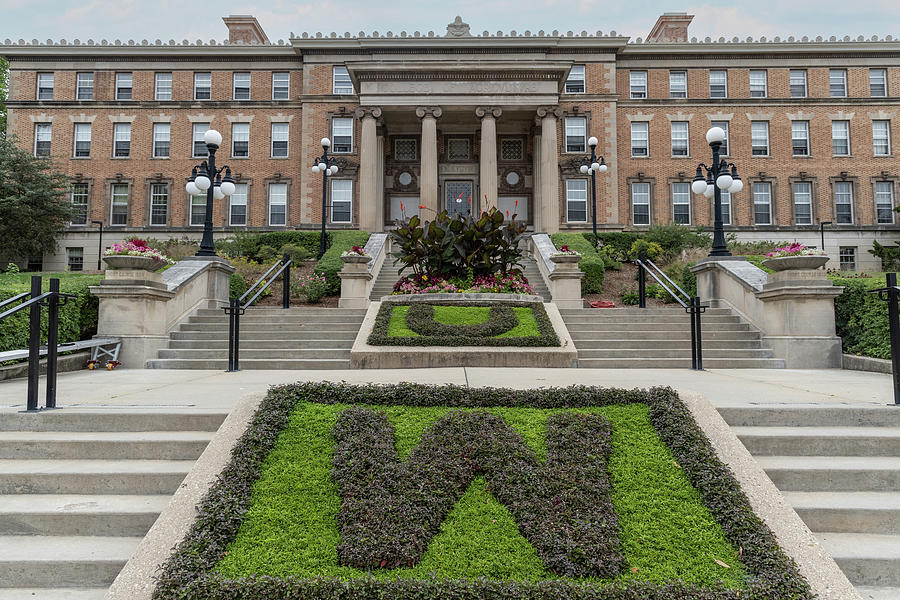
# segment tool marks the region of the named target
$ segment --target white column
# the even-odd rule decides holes
[[[361,121],[360,158],[359,183],[359,221],[361,229],[370,232],[380,231],[384,226],[377,221],[378,206],[377,202],[378,196],[377,189],[378,185],[376,119],[382,115],[381,107],[358,107],[355,114]]]
[[[540,129],[535,126],[533,138],[533,167],[532,196],[530,203],[532,207],[533,221],[533,229],[535,233],[542,232],[543,223],[541,195],[542,197],[541,160],[541,152],[542,138]]]
[[[501,108],[483,107],[478,107],[475,111],[476,116],[481,119],[480,170],[480,180],[481,210],[487,210],[492,207],[498,207],[497,145],[496,126],[496,119],[500,117],[502,113]]]
[[[438,158],[436,121],[442,114],[442,109],[438,107],[418,107],[415,114],[422,120],[421,131],[421,163],[420,186],[420,203],[425,206],[428,214],[427,218],[423,213],[423,217],[431,220],[439,209],[438,178]]]
[[[541,120],[541,186],[542,224],[543,232],[554,233],[558,231],[560,222],[559,199],[558,145],[557,136],[557,120],[563,113],[557,106],[540,107],[537,112]]]
[[[379,127],[378,135],[376,137],[377,153],[377,170],[376,183],[377,187],[376,192],[376,227],[375,231],[384,231],[385,221],[385,217],[384,212],[385,208],[384,187],[384,161],[385,157],[384,150],[384,145],[385,141],[383,127]]]

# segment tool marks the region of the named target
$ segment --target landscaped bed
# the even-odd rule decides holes
[[[377,599],[536,599],[667,600],[810,599],[813,594],[761,520],[753,513],[738,483],[720,460],[684,405],[672,389],[628,390],[577,387],[539,390],[472,389],[405,384],[386,386],[307,383],[273,387],[232,452],[232,459],[201,504],[196,522],[163,569],[154,598]]]

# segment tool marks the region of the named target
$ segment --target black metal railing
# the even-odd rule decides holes
[[[33,412],[40,410],[38,404],[41,339],[41,310],[43,306],[48,306],[48,326],[45,409],[56,408],[59,308],[70,299],[75,299],[74,295],[59,293],[59,279],[53,277],[49,281],[49,291],[42,294],[42,276],[31,276],[31,290],[15,296],[0,303],[0,308],[22,302],[0,313],[0,321],[27,308],[29,309],[28,377],[26,411]]]
[[[281,274],[282,278],[282,309],[290,309],[290,268],[293,260],[286,253],[239,298],[231,298],[229,306],[224,309],[229,318],[228,349],[228,363],[227,372],[234,372],[239,370],[239,348],[240,317],[246,311]]]
[[[701,315],[709,306],[701,303],[699,297],[689,295],[660,269],[652,260],[642,254],[634,261],[638,266],[638,280],[639,308],[646,308],[646,275],[649,274],[674,300],[680,304],[691,317],[691,336],[692,370],[703,370],[701,319]]]
[[[870,291],[876,293],[880,299],[888,303],[888,312],[894,391],[894,404],[900,406],[900,287],[897,283],[897,273],[886,273],[886,287]]]

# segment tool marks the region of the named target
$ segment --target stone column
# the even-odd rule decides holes
[[[374,231],[379,232],[384,231],[385,221],[384,174],[384,158],[385,160],[384,145],[385,142],[383,126],[378,128],[376,139],[377,150],[376,154],[377,158],[377,173],[376,182],[377,186],[376,193],[376,207],[375,211],[376,217],[376,228]]]
[[[416,116],[422,120],[421,139],[421,164],[420,187],[420,203],[430,210],[428,217],[422,217],[431,219],[439,209],[438,178],[438,160],[436,120],[442,115],[442,109],[438,107],[417,107]]]
[[[355,114],[361,121],[359,185],[359,223],[361,229],[370,232],[380,231],[384,226],[377,219],[378,208],[377,203],[379,181],[377,151],[376,119],[381,116],[382,110],[378,107],[358,107]]]
[[[535,126],[533,137],[533,173],[531,207],[533,217],[532,224],[534,232],[543,232],[542,228],[544,223],[542,215],[541,190],[542,183],[541,176],[541,152],[542,138],[540,130]],[[540,124],[536,121],[535,125]]]
[[[502,109],[494,107],[478,107],[475,111],[476,116],[481,119],[480,170],[480,193],[483,204],[480,210],[487,210],[492,207],[498,207],[497,143],[496,128],[496,119],[502,115]]]
[[[540,166],[541,190],[540,201],[542,212],[542,231],[548,233],[556,233],[559,229],[559,184],[557,126],[557,119],[562,116],[561,108],[554,106],[538,108],[537,113],[541,121],[541,161]]]

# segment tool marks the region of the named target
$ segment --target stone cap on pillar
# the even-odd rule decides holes
[[[443,112],[441,107],[437,106],[420,106],[416,108],[415,114],[418,118],[422,119],[428,116],[437,119],[441,117]]]
[[[355,116],[361,120],[367,117],[370,117],[376,119],[380,118],[382,115],[382,111],[381,107],[375,106],[359,106],[355,111]]]
[[[537,116],[542,119],[546,117],[554,117],[558,119],[562,117],[563,113],[562,109],[559,106],[553,105],[549,106],[541,106],[537,108]]]
[[[491,116],[496,119],[502,115],[502,109],[498,107],[484,106],[480,106],[475,109],[475,114],[477,118],[482,119],[487,116]]]

